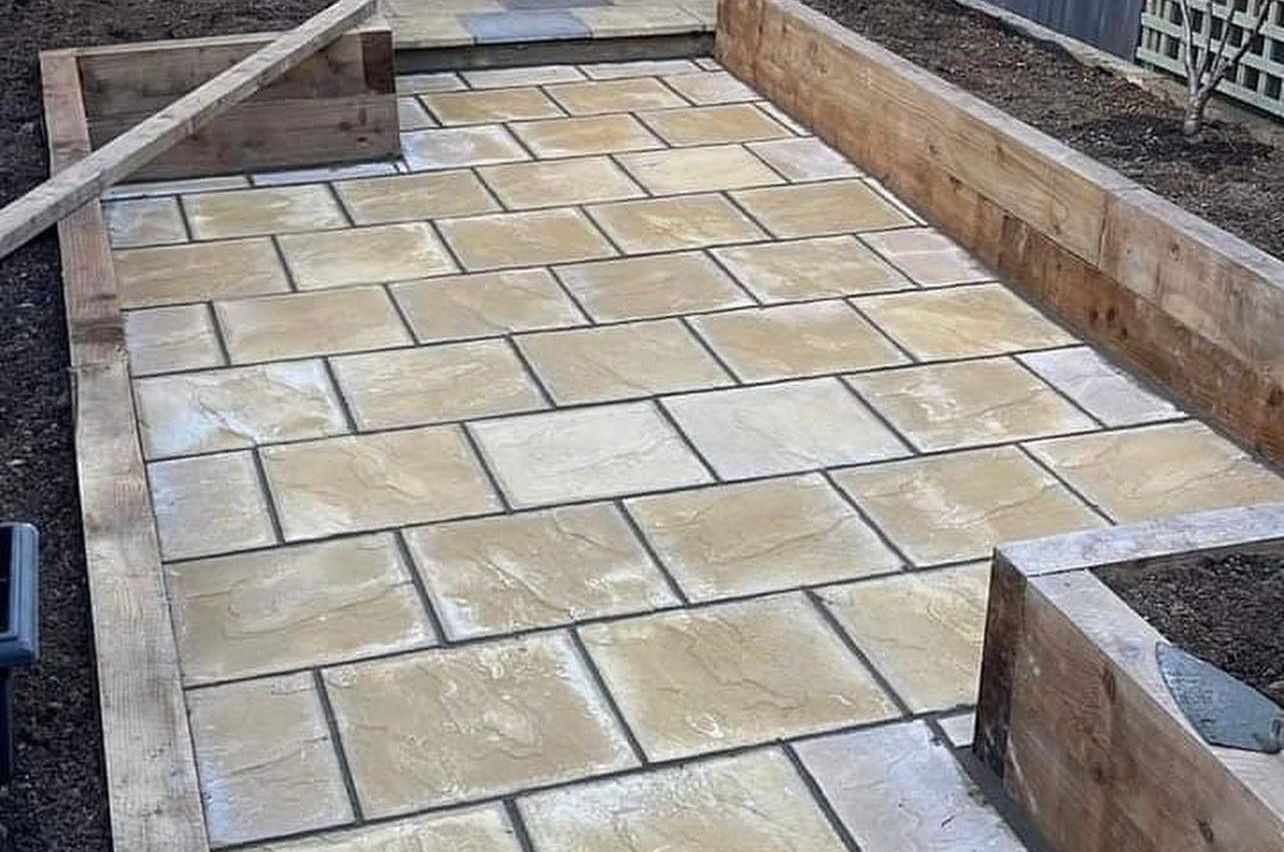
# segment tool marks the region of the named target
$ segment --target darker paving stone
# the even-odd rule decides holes
[[[591,35],[589,28],[570,12],[546,10],[527,10],[495,13],[475,13],[460,16],[464,25],[480,44],[587,38]]]

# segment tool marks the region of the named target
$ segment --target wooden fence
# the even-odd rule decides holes
[[[1129,60],[1133,60],[1139,39],[1142,6],[1156,0],[989,0],[995,5],[1002,7],[1058,32],[1065,34]]]

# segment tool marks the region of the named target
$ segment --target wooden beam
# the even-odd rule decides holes
[[[156,156],[195,133],[227,109],[243,101],[372,13],[377,0],[341,0],[183,97],[97,151],[91,153],[0,211],[0,259],[7,255]]]

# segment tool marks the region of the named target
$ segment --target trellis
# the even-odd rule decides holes
[[[1284,2],[1275,2],[1262,31],[1236,68],[1231,71],[1218,87],[1220,93],[1274,114],[1284,116]],[[1180,0],[1146,0],[1141,19],[1141,40],[1137,52],[1137,60],[1184,77],[1184,45]],[[1230,9],[1234,8],[1228,53],[1239,46],[1254,25],[1246,10],[1250,0],[1233,0],[1229,3],[1212,3],[1210,12],[1210,0],[1190,0],[1196,44],[1201,45],[1211,25],[1214,46],[1219,43]]]

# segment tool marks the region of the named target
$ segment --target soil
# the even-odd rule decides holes
[[[1206,660],[1256,688],[1284,706],[1284,572],[1284,558],[1276,556],[1234,555],[1217,559],[1204,559],[1190,566],[1152,571],[1109,569],[1098,571],[1097,576],[1177,647]]]
[[[93,650],[73,452],[68,360],[56,241],[51,231],[0,263],[0,484],[0,519],[32,521],[41,531],[41,657],[36,668],[16,678],[17,772],[11,784],[0,790],[0,849],[4,852],[75,852],[111,849],[103,772]],[[37,59],[39,49],[274,29],[293,26],[327,4],[327,0],[53,0],[0,0],[0,13],[8,24],[0,30],[0,204],[6,203],[47,177]]]
[[[1281,189],[1284,185],[1284,150],[1253,140],[1241,127],[1212,123],[1195,143],[1181,136],[1181,110],[1107,72],[1081,65],[1062,50],[1015,33],[994,19],[946,0],[804,0],[809,5],[941,77],[969,91],[1276,256],[1284,259],[1284,216],[1281,212]]]

